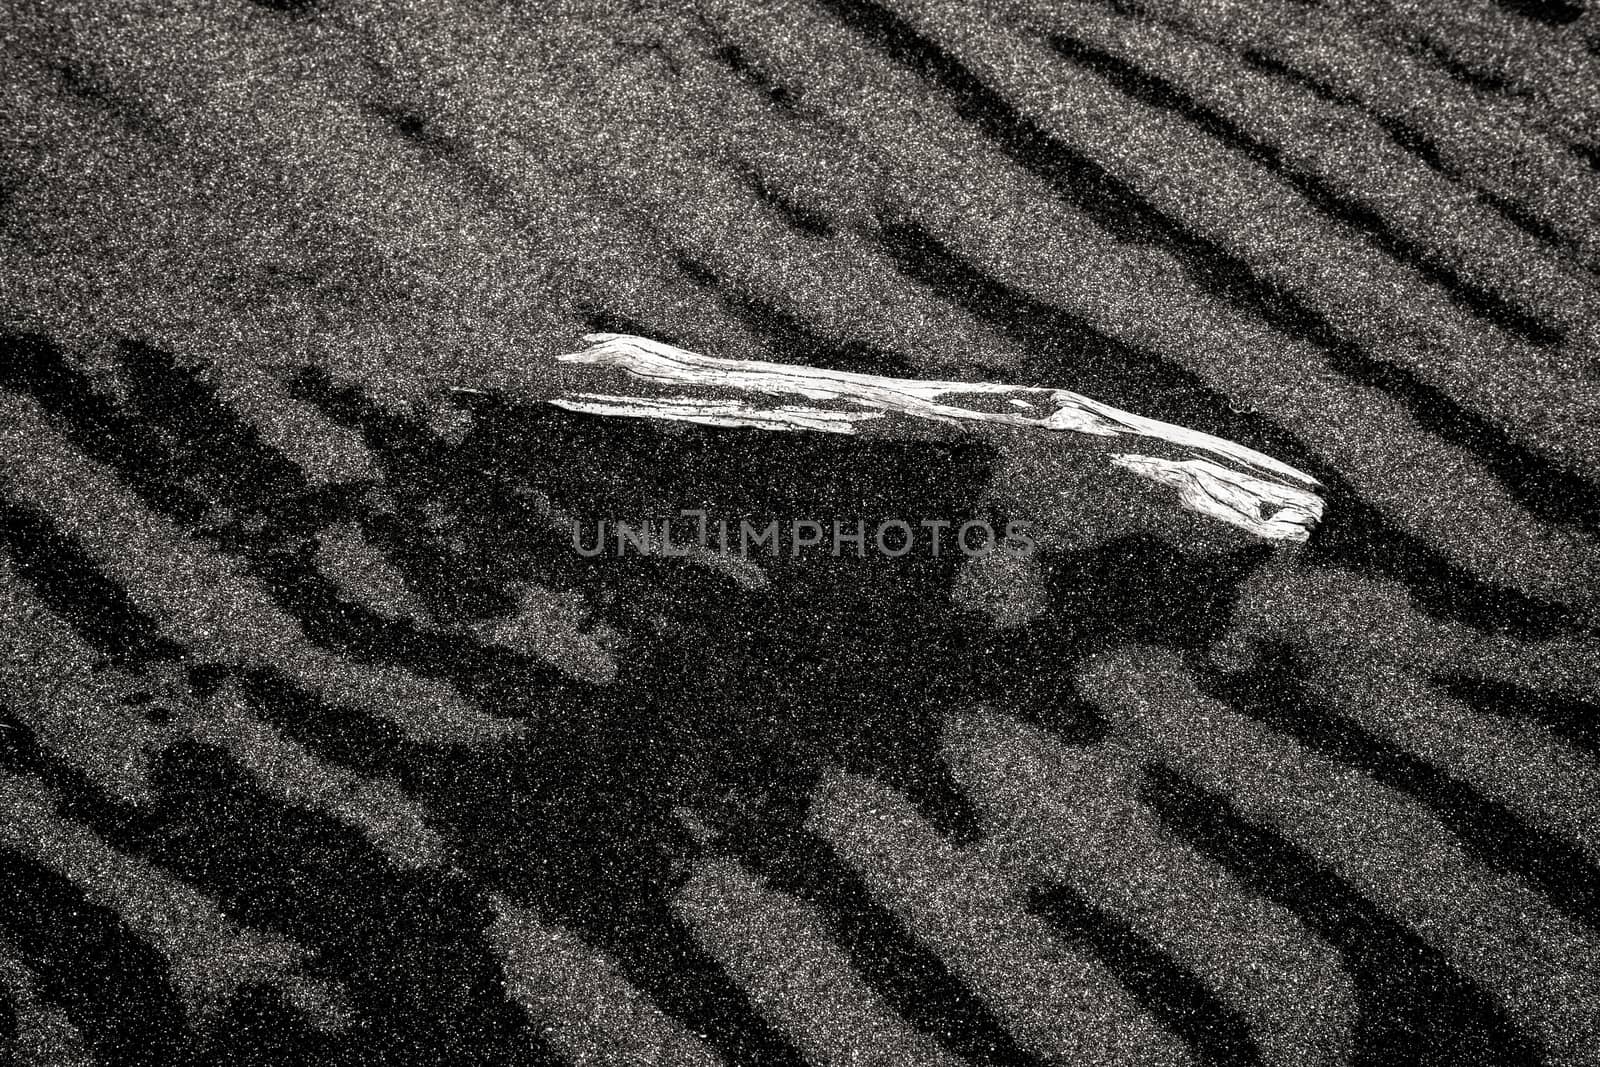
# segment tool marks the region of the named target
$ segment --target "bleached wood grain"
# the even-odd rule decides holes
[[[550,401],[565,409],[607,416],[683,421],[716,426],[853,434],[860,423],[897,416],[952,425],[972,424],[1025,429],[1103,439],[1130,436],[1153,439],[1196,455],[1175,459],[1123,452],[1110,455],[1110,464],[1176,490],[1181,505],[1271,540],[1305,541],[1325,508],[1314,477],[1266,455],[1226,439],[1124,411],[1069,390],[1004,384],[902,379],[770,362],[717,359],[641,337],[616,334],[590,334],[586,350],[558,357],[562,363],[615,368],[656,388],[692,390],[702,395],[626,396],[609,393],[569,392]],[[762,396],[799,396],[820,406],[762,405]]]
[[[1324,504],[1317,494],[1229,469],[1205,459],[1177,461],[1135,454],[1117,454],[1111,463],[1155,482],[1176,488],[1182,506],[1240,527],[1263,538],[1304,541],[1322,516]]]

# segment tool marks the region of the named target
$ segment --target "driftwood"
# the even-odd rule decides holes
[[[1256,451],[1221,438],[1126,412],[1067,390],[998,384],[900,379],[767,362],[715,359],[641,337],[613,334],[591,334],[585,351],[559,357],[561,363],[619,369],[637,386],[663,395],[619,395],[615,392],[565,392],[549,401],[564,409],[604,416],[653,419],[773,431],[915,433],[917,423],[974,430],[999,429],[1057,435],[1063,440],[1135,438],[1160,443],[1167,456],[1111,451],[1110,465],[1177,490],[1180,505],[1271,540],[1306,541],[1325,509],[1314,477]],[[767,402],[769,397],[801,397],[812,404]]]

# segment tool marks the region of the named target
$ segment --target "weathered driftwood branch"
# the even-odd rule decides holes
[[[1156,482],[1176,488],[1183,507],[1237,525],[1266,538],[1304,541],[1321,517],[1324,503],[1315,494],[1229,469],[1204,459],[1177,461],[1127,453],[1114,455],[1112,464]]]
[[[1268,539],[1305,541],[1321,517],[1324,507],[1315,478],[1266,455],[1225,439],[1127,412],[1066,390],[985,383],[909,380],[783,364],[717,359],[632,335],[591,334],[585,351],[559,357],[562,363],[617,368],[641,384],[674,394],[665,396],[624,396],[613,393],[568,392],[550,401],[561,408],[598,415],[678,421],[718,426],[850,434],[870,428],[862,424],[896,417],[957,427],[1022,430],[1104,439],[1130,436],[1151,439],[1191,455],[1174,459],[1124,452],[1110,454],[1111,465],[1177,490],[1181,505]],[[766,396],[800,396],[816,406],[761,403]]]

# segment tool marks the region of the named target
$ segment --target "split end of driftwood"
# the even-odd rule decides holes
[[[1126,412],[1068,390],[996,384],[900,379],[793,365],[712,358],[641,337],[615,334],[591,334],[585,351],[558,357],[562,363],[619,369],[658,396],[572,391],[549,401],[562,409],[609,417],[640,418],[772,431],[798,431],[851,434],[869,420],[880,430],[900,419],[971,428],[1005,428],[1102,443],[1114,438],[1135,437],[1160,442],[1180,458],[1166,458],[1130,452],[1110,453],[1109,465],[1177,490],[1179,505],[1270,540],[1306,541],[1323,515],[1324,504],[1315,478],[1262,453],[1219,437]],[[772,402],[773,397],[799,397],[810,404]]]

